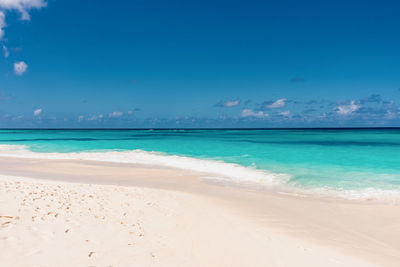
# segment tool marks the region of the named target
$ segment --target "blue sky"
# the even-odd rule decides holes
[[[295,127],[400,126],[400,3],[396,1],[217,1],[172,1],[138,0],[134,1],[22,0],[0,0],[0,127]]]

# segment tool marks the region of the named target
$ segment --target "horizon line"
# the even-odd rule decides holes
[[[154,128],[147,127],[139,128],[74,128],[14,128],[0,128],[0,130],[355,130],[389,129],[400,129],[400,125],[395,127],[264,127],[242,127],[236,128],[232,127],[191,127],[173,128],[169,127],[161,128],[154,127]]]

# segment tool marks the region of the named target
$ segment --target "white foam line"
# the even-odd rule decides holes
[[[149,152],[141,150],[121,151],[106,151],[62,153],[39,153],[30,151],[26,146],[20,145],[0,145],[0,156],[7,157],[47,159],[62,159],[66,160],[70,159],[79,160],[128,163],[164,166],[210,174],[211,175],[204,175],[203,178],[218,181],[240,183],[244,185],[248,185],[261,186],[261,188],[276,190],[283,194],[290,194],[315,196],[353,200],[367,200],[371,202],[400,203],[400,191],[371,188],[367,188],[355,190],[338,190],[327,188],[304,189],[287,184],[291,177],[289,174],[275,173],[216,160],[199,159],[188,157],[169,155],[157,152]]]
[[[243,166],[236,164],[213,160],[191,158],[182,156],[168,155],[157,152],[149,152],[141,150],[121,151],[82,152],[62,153],[39,153],[30,151],[26,146],[14,145],[0,145],[0,156],[10,157],[27,158],[54,159],[75,159],[93,161],[115,162],[122,163],[130,163],[162,166],[188,170],[204,173],[214,174],[220,177],[229,178],[241,182],[260,182],[265,184],[276,185],[285,183],[290,179],[290,175],[275,173]]]

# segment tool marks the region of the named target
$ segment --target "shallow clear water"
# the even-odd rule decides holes
[[[400,129],[310,129],[308,130],[0,130],[0,145],[25,145],[30,151],[44,153],[98,152],[139,150],[161,152],[165,155],[176,155],[199,159],[217,160],[227,163],[233,163],[254,169],[275,173],[286,174],[286,178],[278,182],[304,189],[324,189],[338,191],[351,190],[362,191],[367,189],[400,191]]]

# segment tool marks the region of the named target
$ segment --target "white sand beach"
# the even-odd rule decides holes
[[[258,192],[206,183],[193,173],[183,172],[179,170],[136,165],[78,161],[0,158],[0,261],[2,266],[319,266],[397,266],[400,261],[400,206],[342,202],[285,196],[268,192]]]
[[[242,1],[221,0],[213,1],[120,0],[108,1],[52,0],[0,0],[0,267],[400,267],[400,1],[274,1],[270,0]]]

